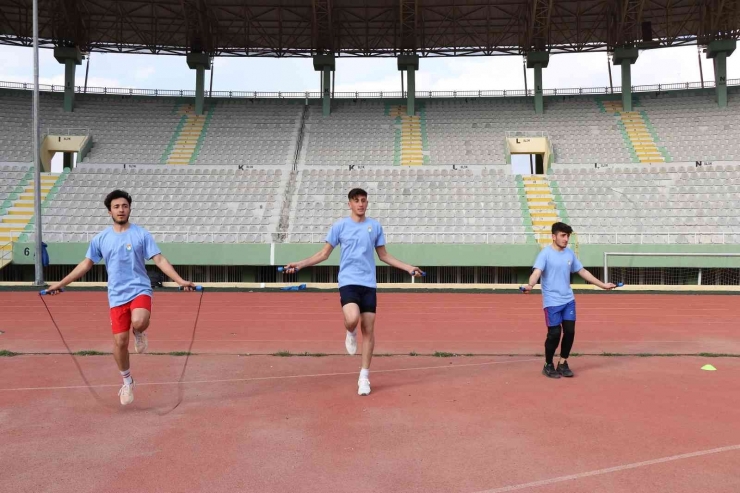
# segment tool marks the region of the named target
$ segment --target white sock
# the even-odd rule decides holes
[[[129,370],[123,371],[120,372],[123,379],[125,385],[131,385],[133,382],[133,380],[130,373],[130,368]]]
[[[369,369],[362,368],[360,372],[360,379],[369,379]]]
[[[357,327],[354,327],[356,328],[352,331],[348,331],[349,333],[352,337],[356,337],[357,333]]]

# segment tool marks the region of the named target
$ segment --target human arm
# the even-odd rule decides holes
[[[196,288],[195,284],[189,281],[182,279],[170,262],[160,253],[155,255],[151,259],[154,263],[164,274],[186,290],[190,291]]]
[[[604,283],[598,279],[585,268],[582,268],[576,272],[585,280],[589,283],[597,286],[601,288],[606,290],[610,290],[616,288],[616,285],[612,283]]]
[[[403,262],[397,259],[387,252],[385,245],[376,247],[376,251],[380,260],[385,263],[391,266],[405,271],[415,277],[421,277],[422,273],[421,269],[412,265]]]
[[[321,250],[309,258],[296,262],[289,263],[285,267],[285,273],[291,274],[297,271],[323,262],[327,260],[331,254],[334,248],[331,244],[325,243]]]
[[[82,277],[94,266],[94,262],[90,258],[86,258],[78,264],[73,271],[60,281],[50,286],[46,291],[47,294],[54,295],[58,293],[63,288]]]
[[[542,274],[542,270],[538,268],[534,268],[532,273],[528,281],[528,284],[522,287],[522,291],[528,292],[532,290],[539,280]]]

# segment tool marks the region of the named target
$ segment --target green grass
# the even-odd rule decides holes
[[[453,357],[457,356],[456,354],[448,352],[444,352],[436,351],[435,352],[432,356],[437,357],[441,357],[445,358],[449,357]]]
[[[319,352],[313,353],[308,351],[301,353],[292,353],[286,350],[282,350],[272,354],[272,356],[281,357],[295,357],[293,356],[302,357],[325,357],[329,354]]]
[[[73,353],[76,356],[96,356],[109,355],[110,353],[103,352],[92,350],[83,350]]]
[[[414,351],[413,351],[409,353],[409,356],[419,356],[417,355],[419,354]]]
[[[0,350],[0,357],[12,357],[17,356],[21,353],[16,353],[11,351],[5,350]]]

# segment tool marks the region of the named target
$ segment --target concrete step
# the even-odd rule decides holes
[[[17,200],[28,201],[34,201],[34,194],[32,193],[23,193],[19,195],[19,199]],[[43,193],[42,192],[41,197],[42,202],[43,202],[48,194],[47,193]]]
[[[7,210],[7,214],[15,216],[21,215],[25,216],[34,214],[34,208],[22,207],[17,207],[14,205]]]
[[[42,192],[48,192],[53,186],[53,184],[46,184],[42,182],[41,187]],[[25,186],[24,191],[27,193],[33,193],[36,187],[32,184]]]
[[[0,226],[14,226],[16,227],[7,229],[17,229],[19,225],[25,226],[33,216],[31,215],[17,215],[11,216],[7,215],[0,218]]]
[[[534,191],[525,190],[525,194],[528,201],[531,198],[541,198],[547,200],[553,200],[552,194],[549,190],[532,190]]]
[[[532,219],[543,219],[543,220],[551,218],[558,218],[558,211],[544,211],[540,210],[534,211],[530,210],[530,215]]]
[[[532,220],[532,225],[535,226],[545,226],[550,227],[555,222],[557,222],[557,218],[553,218],[555,219],[541,220]]]

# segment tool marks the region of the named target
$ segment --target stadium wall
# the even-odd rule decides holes
[[[282,265],[311,256],[321,248],[321,244],[161,244],[162,253],[175,265],[223,266],[259,266]],[[514,245],[433,245],[393,244],[388,246],[388,251],[396,257],[420,266],[462,266],[475,267],[486,266],[531,268],[540,246],[534,244]],[[578,249],[579,258],[585,266],[603,267],[605,252],[650,253],[737,253],[736,245],[581,245]],[[608,260],[611,267],[699,267],[740,268],[740,257],[615,257]],[[88,243],[53,243],[47,246],[51,265],[75,265],[83,259],[88,247]],[[33,243],[14,243],[13,248],[13,263],[20,265],[33,265]],[[339,249],[335,249],[330,258],[322,265],[337,266],[340,258]],[[386,265],[379,261],[376,256],[376,265]]]

